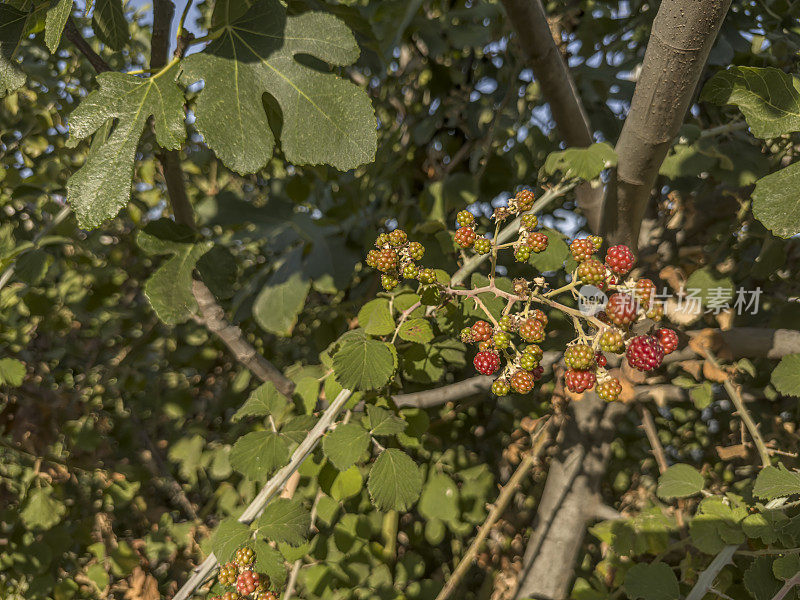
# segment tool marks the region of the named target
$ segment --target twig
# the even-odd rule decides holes
[[[299,573],[303,563],[303,559],[301,558],[294,562],[284,590],[282,600],[291,600]],[[317,493],[314,500],[311,511],[310,516],[311,527],[314,528],[318,512],[318,505],[322,497],[324,496],[324,492],[320,489]]]
[[[352,391],[344,389],[340,392],[305,438],[293,453],[289,463],[272,476],[238,519],[240,523],[250,524],[258,517],[265,507],[314,449],[319,441],[331,426],[351,395]],[[219,563],[212,552],[195,571],[188,581],[184,584],[173,598],[173,600],[186,600],[206,579]]]
[[[707,568],[699,576],[695,585],[687,596],[685,600],[701,600],[713,585],[715,579],[721,570],[728,564],[732,562],[732,558],[738,547],[737,545],[727,545],[718,553]]]
[[[86,57],[97,73],[111,71],[111,68],[106,61],[95,52],[82,36],[70,16],[66,23],[64,33],[67,39]]]
[[[503,488],[487,518],[481,526],[475,538],[464,555],[450,578],[437,596],[435,600],[445,600],[456,590],[461,581],[469,570],[482,544],[495,524],[502,514],[525,476],[534,465],[545,446],[547,438],[545,434],[550,421],[543,422],[533,436],[531,451],[527,453],[508,482]]]
[[[651,413],[647,408],[640,406],[640,411],[642,420],[642,424],[651,447],[661,475],[667,470],[668,466],[663,447],[658,437],[654,421]]]

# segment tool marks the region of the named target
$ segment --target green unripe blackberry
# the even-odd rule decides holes
[[[544,353],[540,346],[535,344],[531,344],[524,348],[524,354],[530,355],[536,358],[537,362],[541,361]]]
[[[515,323],[514,318],[509,315],[505,315],[499,320],[498,325],[502,331],[509,332],[513,331],[515,327]]]
[[[521,223],[522,227],[526,229],[531,230],[535,229],[538,225],[538,216],[531,214],[526,214],[521,217]]]
[[[473,336],[471,327],[466,327],[461,330],[460,334],[460,338],[463,343],[470,343],[475,341]]]
[[[498,396],[506,396],[509,392],[509,385],[505,381],[498,379],[493,382],[491,389],[492,393]]]
[[[436,276],[435,271],[431,268],[424,268],[419,270],[418,278],[421,283],[426,284],[433,284],[436,280]]]
[[[526,246],[520,246],[515,249],[514,253],[514,257],[517,262],[526,262],[530,257],[531,250]]]
[[[380,248],[388,244],[390,244],[390,240],[388,234],[382,233],[377,236],[375,243],[376,247]]]
[[[619,380],[615,378],[612,378],[597,384],[596,388],[596,392],[600,398],[608,402],[617,401],[622,390],[622,386]]]
[[[531,371],[539,365],[539,361],[534,354],[523,353],[519,356],[519,361],[521,368],[527,371]]]
[[[410,242],[408,248],[409,256],[413,259],[418,261],[422,259],[425,253],[425,249],[423,245],[418,242]]]
[[[595,251],[599,251],[602,246],[603,242],[603,238],[600,236],[593,235],[588,238],[592,243],[595,249]]]
[[[570,346],[565,350],[564,359],[568,367],[577,370],[584,370],[589,368],[594,362],[595,354],[591,347],[585,344],[577,344]]]
[[[473,223],[474,219],[474,215],[470,212],[466,210],[461,210],[457,215],[456,219],[458,224],[462,227],[468,226]]]
[[[399,283],[397,278],[391,275],[385,274],[381,276],[381,282],[383,287],[386,291],[390,291],[397,287]]]
[[[243,547],[238,549],[235,554],[234,562],[240,567],[245,568],[252,564],[254,560],[255,556],[254,552],[251,548],[247,547]]]
[[[500,349],[507,348],[510,343],[510,336],[506,332],[502,331],[496,331],[493,336],[493,340],[495,348]]]
[[[491,251],[492,245],[491,241],[483,237],[477,237],[474,243],[473,248],[478,254],[483,255],[487,254]]]
[[[593,258],[581,262],[577,269],[577,276],[580,281],[585,284],[597,286],[605,281],[606,269],[602,262]]]
[[[400,229],[396,229],[388,234],[390,244],[395,247],[399,247],[403,245],[407,242],[407,236],[406,232]]]
[[[224,586],[231,586],[235,585],[238,574],[237,565],[232,562],[224,565],[219,569],[218,579],[219,583]]]
[[[403,268],[402,274],[403,278],[408,279],[416,279],[419,273],[419,269],[416,265],[412,263],[407,263]]]
[[[622,332],[616,329],[606,329],[600,334],[599,345],[603,351],[615,353],[621,353],[624,349],[624,336]]]

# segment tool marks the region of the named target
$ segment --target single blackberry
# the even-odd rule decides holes
[[[535,229],[538,225],[538,216],[531,214],[526,214],[521,217],[521,225],[524,229],[531,230]]]
[[[527,394],[533,389],[534,383],[533,375],[529,372],[524,370],[519,370],[514,373],[511,378],[511,386],[518,394]]]
[[[390,291],[397,287],[399,280],[395,277],[391,275],[385,274],[381,276],[381,282],[382,286],[386,291]]]
[[[496,352],[486,351],[478,353],[475,357],[473,363],[477,371],[484,375],[491,375],[496,372],[500,365],[500,357]]]
[[[663,303],[659,302],[653,302],[649,308],[646,312],[646,317],[656,322],[661,321],[664,316],[664,307]]]
[[[514,257],[517,262],[526,262],[530,258],[531,250],[530,248],[524,245],[519,245],[514,251]]]
[[[626,353],[626,357],[629,365],[634,368],[640,371],[649,371],[654,369],[661,365],[664,355],[664,350],[656,337],[652,336],[643,335],[633,338],[628,346]]]
[[[457,215],[456,220],[459,226],[464,227],[471,225],[475,221],[474,215],[470,212],[466,210],[461,210]]]
[[[546,314],[542,311],[538,309],[533,309],[535,310],[530,311],[528,315],[529,317],[537,320],[541,322],[544,327],[548,324],[548,318]]]
[[[530,355],[535,357],[537,361],[541,361],[543,357],[543,351],[540,346],[534,344],[526,346],[524,350],[524,354]]]
[[[612,378],[597,384],[596,388],[596,392],[600,398],[608,402],[617,401],[622,390],[622,386],[619,380],[615,378]]]
[[[632,251],[626,245],[619,245],[611,247],[607,252],[605,263],[611,270],[620,275],[625,275],[632,269],[635,261]]]
[[[505,331],[499,330],[501,331],[496,331],[493,335],[493,343],[495,348],[499,349],[503,349],[509,347],[510,343],[510,336]]]
[[[514,318],[510,315],[504,315],[499,321],[498,323],[501,330],[507,332],[513,332],[516,328],[516,323]]]
[[[377,268],[379,263],[380,257],[380,251],[373,249],[367,253],[366,261],[368,266],[372,268]]]
[[[607,365],[607,359],[605,355],[600,352],[596,352],[595,355],[595,363],[600,367],[606,367]]]
[[[381,248],[385,246],[390,244],[389,236],[385,233],[382,233],[377,236],[375,243],[375,247]]]
[[[579,263],[591,258],[595,250],[594,245],[587,237],[582,239],[576,239],[572,241],[569,247],[573,258]]]
[[[475,341],[473,337],[472,330],[470,327],[466,327],[461,330],[460,334],[460,338],[463,343],[471,343]]]
[[[251,548],[247,547],[242,547],[237,550],[235,554],[234,561],[239,567],[246,568],[253,563],[255,556],[254,552]]]
[[[456,231],[455,236],[455,242],[463,248],[471,248],[476,240],[476,233],[472,227],[461,227]]]
[[[406,232],[401,229],[396,229],[388,234],[390,246],[399,247],[403,245],[407,242],[407,236]]]
[[[611,322],[619,326],[626,326],[636,320],[638,307],[635,298],[626,293],[615,293],[609,299],[606,306],[605,311]]]
[[[565,381],[567,389],[574,393],[582,393],[592,388],[595,382],[595,375],[593,371],[583,370],[567,369],[565,376]]]
[[[509,392],[509,387],[508,383],[503,380],[499,379],[493,382],[491,389],[492,393],[498,396],[506,396]]]
[[[520,324],[518,333],[523,340],[530,342],[540,342],[544,340],[544,325],[538,320],[530,317]]]
[[[477,341],[484,341],[489,340],[492,336],[493,332],[493,328],[489,323],[485,321],[480,320],[472,325],[472,329],[473,339]]]
[[[478,346],[479,351],[491,351],[494,347],[493,342],[490,338],[489,340],[479,341]]]
[[[650,306],[651,301],[656,291],[656,287],[652,280],[643,278],[636,281],[635,292],[635,297],[643,308],[647,310]]]
[[[675,331],[667,328],[663,328],[656,330],[655,335],[658,339],[660,344],[664,350],[665,355],[671,354],[678,346],[678,337]]]
[[[238,571],[237,564],[230,562],[220,567],[218,575],[218,580],[221,585],[226,586],[231,586],[235,585],[237,579]]]
[[[614,329],[606,329],[601,332],[599,343],[600,347],[603,351],[615,353],[621,353],[624,348],[624,335],[620,330]]]
[[[588,369],[594,362],[595,354],[591,348],[591,347],[585,344],[576,344],[566,348],[564,355],[564,360],[568,367],[575,370],[581,370]]]
[[[526,212],[530,210],[533,206],[535,199],[534,193],[530,190],[525,189],[518,192],[515,197],[516,207],[517,205],[518,212]]]
[[[534,232],[529,235],[526,243],[533,253],[540,253],[546,250],[548,243],[548,238],[546,234],[539,232]]]
[[[527,371],[531,371],[539,365],[539,361],[534,354],[522,353],[519,357],[519,363],[521,368]]]
[[[593,258],[591,258],[580,263],[577,269],[577,276],[581,283],[589,285],[600,286],[604,283],[606,274],[606,268],[600,261]]]
[[[420,282],[424,284],[432,284],[436,282],[436,276],[435,271],[431,268],[423,268],[419,270],[418,278]]]
[[[599,251],[602,246],[603,242],[603,238],[600,236],[593,235],[588,238],[592,243],[595,249],[595,251]]]
[[[408,279],[416,279],[419,274],[419,269],[416,265],[412,263],[408,263],[403,267],[402,274],[403,278]]]
[[[380,251],[377,261],[377,267],[380,271],[385,272],[393,270],[397,267],[397,263],[398,257],[397,252],[393,249],[388,248]]]
[[[474,243],[473,248],[475,252],[481,255],[487,254],[491,252],[492,246],[492,242],[484,237],[477,237]]]
[[[418,261],[422,259],[425,253],[425,249],[423,245],[418,242],[411,242],[408,246],[408,252],[410,257],[414,260]]]
[[[259,574],[249,570],[240,574],[236,583],[236,588],[238,593],[244,595],[248,595],[256,590],[260,581]]]

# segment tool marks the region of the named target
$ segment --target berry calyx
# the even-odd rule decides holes
[[[503,380],[498,379],[494,381],[491,387],[491,392],[497,396],[506,396],[509,392],[509,387],[508,383]]]
[[[546,234],[539,232],[531,233],[526,242],[531,251],[535,253],[540,253],[546,250],[548,243],[548,238]]]
[[[520,370],[515,372],[511,377],[511,386],[518,394],[527,394],[533,389],[534,383],[533,375],[529,372],[524,370]]]
[[[595,375],[593,371],[585,370],[567,369],[565,376],[565,383],[569,391],[576,393],[582,393],[592,388],[595,382]]]
[[[577,276],[580,281],[585,284],[598,286],[605,281],[606,269],[604,265],[600,261],[593,258],[591,258],[580,263],[577,269]]]
[[[388,235],[390,245],[395,247],[399,247],[403,245],[407,242],[407,236],[406,232],[400,229],[396,229],[391,232]]]
[[[481,255],[487,254],[491,251],[492,245],[491,241],[483,237],[479,237],[475,240],[473,248],[475,252]]]
[[[249,570],[241,573],[236,582],[236,589],[239,594],[246,595],[255,591],[260,581],[260,578],[258,574]]]
[[[596,388],[596,392],[600,398],[608,402],[617,401],[622,390],[622,386],[619,380],[615,378],[612,378],[597,384]]]
[[[569,247],[573,258],[578,262],[582,262],[591,258],[595,250],[594,244],[587,237],[582,239],[576,239],[571,242]]]
[[[493,329],[491,325],[487,322],[481,320],[472,325],[472,333],[474,341],[484,341],[488,340],[492,337]]]
[[[665,355],[672,353],[678,346],[678,337],[675,331],[667,328],[663,328],[656,330],[655,335],[658,338],[659,342],[663,349]]]
[[[619,326],[626,326],[633,322],[636,318],[637,312],[637,304],[635,299],[627,293],[615,293],[609,299],[605,311],[611,322]]]
[[[464,227],[468,226],[474,222],[474,215],[470,212],[466,210],[461,210],[457,215],[456,220],[459,226]]]
[[[632,251],[625,245],[618,245],[612,247],[607,251],[605,263],[611,270],[619,275],[625,275],[632,269],[635,261]]]
[[[491,375],[496,372],[500,365],[500,357],[496,352],[486,351],[481,351],[475,357],[473,363],[478,372],[484,375]]]
[[[621,353],[624,348],[624,336],[622,332],[616,329],[606,329],[601,332],[599,342],[600,347],[603,351],[615,353]]]
[[[565,363],[572,369],[581,370],[588,369],[594,362],[595,354],[591,347],[585,344],[577,344],[570,346],[565,350],[564,357]]]
[[[476,233],[472,227],[461,227],[456,231],[455,236],[455,242],[463,248],[471,248],[474,243],[476,239]]]
[[[664,350],[659,342],[659,339],[653,336],[642,335],[633,338],[630,343],[626,352],[626,357],[629,365],[637,370],[646,372],[654,369],[661,365],[664,355]]]

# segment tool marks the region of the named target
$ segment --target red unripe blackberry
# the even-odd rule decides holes
[[[678,346],[678,337],[675,331],[667,328],[663,328],[656,330],[655,334],[658,339],[660,344],[664,350],[665,355],[672,353]]]
[[[456,220],[459,226],[464,227],[468,226],[474,222],[474,215],[470,212],[466,210],[461,210],[457,215]]]
[[[384,273],[395,269],[397,265],[397,258],[398,260],[397,252],[393,249],[388,248],[380,251],[377,260],[377,268]]]
[[[498,379],[493,382],[491,389],[492,393],[498,396],[506,396],[509,392],[509,387],[508,383],[503,380]]]
[[[531,209],[533,206],[535,199],[534,193],[531,191],[526,189],[518,192],[515,197],[515,201],[518,208],[518,212],[525,212]]]
[[[604,367],[607,366],[607,359],[604,354],[600,353],[602,352],[598,352],[596,353],[595,354],[595,360],[596,364],[600,367]]]
[[[533,375],[527,371],[521,370],[514,373],[511,378],[511,386],[518,394],[527,394],[533,389],[534,383]]]
[[[407,236],[406,232],[401,229],[396,229],[388,234],[390,244],[395,247],[399,247],[403,245],[407,242]]]
[[[661,365],[664,355],[664,350],[656,337],[652,336],[643,335],[633,338],[628,346],[626,353],[626,357],[629,365],[634,368],[640,371],[649,371],[654,369]]]
[[[478,353],[475,357],[473,363],[477,371],[484,375],[491,375],[496,372],[500,365],[500,357],[496,352],[486,351]]]
[[[577,276],[580,281],[585,284],[598,286],[605,281],[606,272],[606,268],[600,261],[593,258],[591,258],[580,263],[577,269]]]
[[[567,389],[574,393],[582,393],[592,388],[595,382],[595,375],[593,371],[583,370],[567,369],[565,376],[565,381]]]
[[[521,226],[526,229],[531,230],[535,229],[538,225],[538,216],[531,214],[526,214],[521,217]]]
[[[622,386],[619,380],[615,378],[612,378],[597,384],[596,392],[600,398],[608,402],[617,401],[622,390]]]
[[[542,311],[538,309],[535,309],[529,312],[529,317],[537,320],[541,322],[544,327],[548,324],[548,318],[546,314]]]
[[[514,251],[514,257],[517,262],[526,262],[530,258],[531,250],[528,246],[524,245],[519,245]]]
[[[635,293],[636,298],[644,309],[649,308],[651,301],[656,291],[656,287],[652,280],[643,277],[636,282]]]
[[[469,227],[461,227],[456,231],[455,236],[455,242],[463,248],[470,248],[474,243],[476,238],[476,234],[473,228]]]
[[[391,275],[385,274],[381,276],[381,282],[382,286],[386,291],[390,291],[394,289],[399,284],[399,280],[395,277]]]
[[[624,348],[624,336],[622,332],[616,329],[604,329],[600,335],[599,345],[603,351],[615,353],[620,353]]]
[[[368,266],[376,269],[379,263],[380,255],[380,251],[373,249],[367,253],[366,261]]]
[[[410,257],[414,260],[420,260],[424,257],[425,250],[424,246],[418,242],[411,242],[408,246],[408,252]]]
[[[594,245],[587,237],[583,239],[576,239],[571,242],[569,247],[573,258],[578,262],[582,262],[591,258],[595,250]]]
[[[218,576],[218,580],[221,585],[227,586],[231,586],[235,584],[237,579],[238,571],[236,564],[231,562],[221,566]]]
[[[576,344],[566,348],[564,355],[565,364],[572,369],[581,370],[588,369],[594,362],[595,354],[591,347],[585,344]]]
[[[531,370],[531,374],[535,382],[541,379],[544,371],[544,369],[542,366],[538,366]]]
[[[431,268],[424,268],[420,269],[418,277],[420,282],[424,284],[433,284],[436,280],[436,276],[435,271]]]
[[[626,245],[618,245],[610,248],[607,252],[605,263],[611,270],[620,275],[625,275],[632,269],[635,261],[632,251]]]
[[[270,591],[266,591],[262,597],[261,599],[256,599],[259,600],[278,600],[279,598],[278,594],[276,592]]]
[[[479,237],[475,240],[473,248],[475,252],[481,255],[487,254],[491,251],[492,245],[491,241],[483,237]]]
[[[489,351],[493,349],[494,347],[493,340],[489,339],[489,340],[482,341],[478,343],[478,347],[479,351]]]
[[[535,253],[540,253],[546,250],[548,243],[548,238],[546,234],[539,232],[534,232],[529,235],[526,242],[531,251]]]
[[[492,337],[493,331],[493,327],[488,322],[480,320],[473,324],[472,329],[473,339],[477,341],[484,341],[488,340]]]
[[[619,326],[626,326],[636,320],[637,311],[638,307],[635,298],[625,293],[615,293],[610,297],[606,306],[605,311],[611,322]]]
[[[254,552],[251,548],[247,547],[243,547],[238,549],[235,554],[234,562],[241,567],[246,567],[253,563],[255,556]]]
[[[236,585],[237,592],[240,594],[245,595],[249,594],[255,591],[260,581],[260,577],[257,573],[248,570],[240,574],[237,580]]]
[[[519,325],[518,333],[523,340],[530,342],[540,342],[544,340],[544,326],[541,321],[530,317]]]

